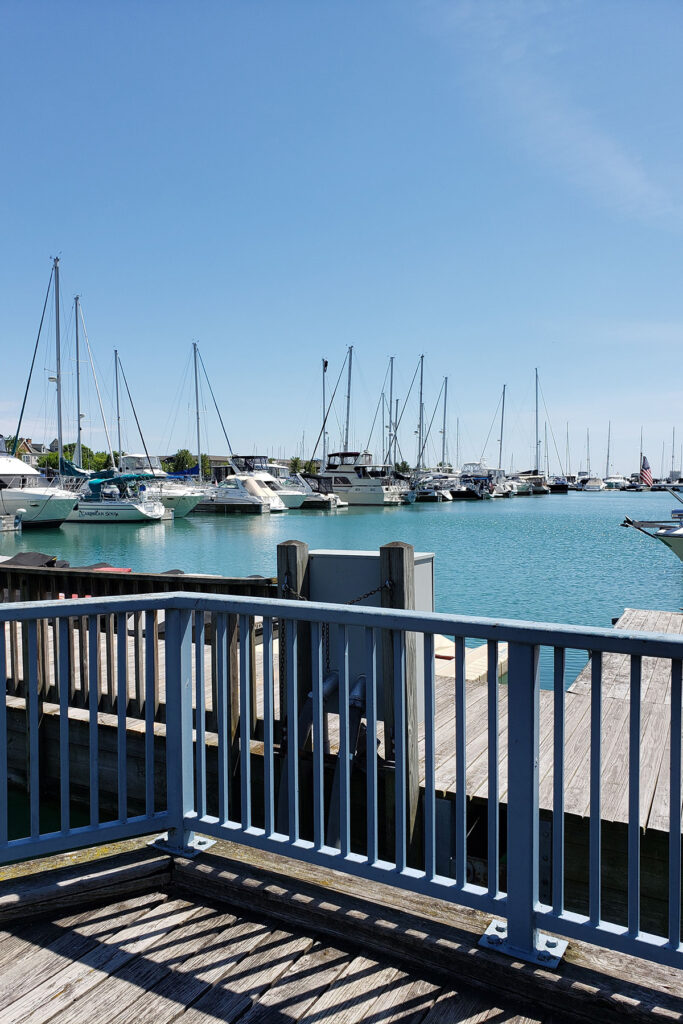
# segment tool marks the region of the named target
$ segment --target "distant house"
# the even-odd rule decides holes
[[[41,443],[33,442],[31,438],[20,439],[17,448],[16,457],[35,468],[37,468],[39,458],[47,452],[46,446]]]
[[[59,441],[55,438],[48,447],[49,452],[58,452],[59,448]]]

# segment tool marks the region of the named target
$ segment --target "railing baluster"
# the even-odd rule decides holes
[[[434,653],[434,633],[424,633],[423,638],[424,660],[424,734],[425,738],[424,767],[425,786],[424,809],[425,872],[428,879],[432,881],[436,872],[436,805],[435,782],[435,676]]]
[[[289,619],[285,620],[287,684],[287,727],[288,827],[290,840],[295,843],[299,838],[299,799],[298,770],[298,685],[297,663],[298,659],[298,632],[294,621]]]
[[[377,861],[379,855],[378,844],[377,726],[377,690],[378,658],[381,648],[377,641],[377,631],[372,628],[365,628],[366,652],[366,758],[367,792],[366,825],[368,862],[372,865]]]
[[[243,614],[239,616],[239,661],[240,731],[240,773],[241,795],[241,817],[242,827],[246,829],[251,828],[251,752],[250,748],[251,720],[251,617]]]
[[[275,826],[274,793],[274,754],[273,750],[274,736],[274,708],[273,651],[273,617],[264,617],[262,638],[263,646],[264,735],[264,825],[266,836],[272,836]]]
[[[33,619],[26,622],[27,632],[28,666],[27,695],[29,710],[28,720],[29,734],[29,790],[30,812],[30,834],[32,839],[37,839],[40,832],[40,799],[39,776],[39,706],[38,683],[38,652],[37,621]]]
[[[204,610],[196,610],[194,614],[195,654],[195,735],[196,779],[196,807],[198,818],[206,816],[206,776],[205,705],[206,701],[205,686],[204,648],[205,631]]]
[[[349,665],[348,632],[346,625],[340,625],[338,629],[339,645],[339,753],[340,767],[339,832],[342,857],[348,856],[350,849],[350,752],[349,729]]]
[[[487,801],[488,833],[487,844],[488,892],[490,896],[497,896],[499,889],[499,697],[498,674],[498,646],[496,641],[487,641],[487,652],[488,754],[488,784]]]
[[[538,902],[539,876],[539,764],[539,697],[538,646],[515,642],[508,646],[508,868],[507,883],[508,947],[511,952],[517,951],[528,956],[533,955],[536,944],[535,910]]]
[[[553,680],[554,692],[553,698],[554,712],[553,728],[554,732],[553,749],[553,824],[552,889],[553,909],[555,914],[561,914],[564,909],[564,817],[565,733],[565,668],[566,652],[564,647],[555,647],[554,652],[554,676]]]
[[[629,743],[629,790],[628,847],[628,929],[631,936],[636,937],[640,930],[640,745],[641,719],[641,679],[642,659],[641,655],[631,655],[630,672]]]
[[[404,872],[407,863],[406,850],[407,794],[406,735],[405,664],[405,632],[396,629],[393,633],[393,655],[394,671],[393,686],[394,708],[395,750],[395,851],[396,871]]]
[[[457,886],[463,886],[466,882],[467,840],[466,817],[466,703],[465,680],[465,637],[455,637],[455,731],[456,765],[455,834],[455,876]]]
[[[324,769],[323,746],[323,697],[322,692],[323,676],[322,630],[320,622],[311,623],[310,636],[312,668],[312,728],[313,742],[312,761],[313,783],[313,829],[315,850],[320,850],[324,842]]]
[[[670,743],[670,817],[669,840],[669,923],[668,927],[669,943],[678,951],[681,941],[681,763],[682,671],[683,663],[679,658],[671,662],[671,720]]]
[[[100,655],[99,657],[100,628],[100,616],[91,614],[87,619],[88,625],[88,668],[89,676],[88,689],[89,711],[89,779],[90,821],[91,827],[96,827],[99,823],[99,741],[98,716]]]
[[[72,682],[70,672],[75,670],[72,654],[70,619],[61,618],[55,621],[59,637],[59,657],[58,674],[59,696],[59,752],[60,774],[60,819],[61,831],[65,832],[69,830],[70,822],[69,721],[68,713]]]
[[[589,833],[589,917],[592,924],[597,926],[601,918],[601,745],[602,689],[602,652],[591,652],[590,759],[590,810]]]
[[[6,627],[4,621],[0,625],[0,683],[1,687],[0,700],[0,846],[8,842],[8,756],[7,733],[7,670],[6,647]]]
[[[127,696],[127,617],[126,613],[118,613],[116,617],[117,631],[117,681],[116,698],[117,720],[117,757],[118,779],[118,817],[122,822],[127,820],[127,739],[126,728]]]
[[[223,613],[219,613],[214,616],[216,663],[215,709],[216,713],[216,726],[218,742],[218,816],[220,824],[225,824],[229,818],[229,799],[230,777],[228,768],[229,760],[230,737],[228,733],[227,654],[227,616]]]

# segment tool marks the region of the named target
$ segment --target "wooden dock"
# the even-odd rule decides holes
[[[456,1024],[561,1024],[599,1020],[603,1024],[648,1024],[683,1021],[680,979],[676,971],[573,942],[568,958],[553,972],[515,961],[476,945],[488,919],[476,912],[223,842],[196,861],[176,860],[133,841],[106,850],[99,849],[0,869],[0,1014],[3,1024],[146,1024],[218,1024]]]

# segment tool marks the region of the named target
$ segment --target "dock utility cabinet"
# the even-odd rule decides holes
[[[380,579],[380,551],[309,550],[308,558],[309,601],[369,607],[382,607],[382,593],[379,587],[384,581]],[[430,612],[434,611],[434,553],[416,553],[414,557],[415,610]],[[366,654],[364,628],[348,628],[349,667],[349,689],[352,693],[357,680],[366,673]],[[416,637],[417,654],[415,668],[417,687],[417,704],[419,721],[424,717],[424,698],[423,638],[420,633]],[[326,669],[329,655],[329,671],[337,671],[339,666],[339,644],[338,631],[334,626],[329,629],[329,639],[324,655]],[[377,706],[378,718],[382,720],[384,704],[382,669],[382,643],[378,636]]]

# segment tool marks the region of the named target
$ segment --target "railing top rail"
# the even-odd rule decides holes
[[[415,631],[506,642],[565,647],[581,650],[606,651],[644,656],[683,659],[683,635],[617,630],[608,628],[410,611],[301,601],[181,592],[50,601],[10,603],[0,605],[0,622],[23,621],[39,618],[59,618],[121,612],[180,609],[278,617],[301,621],[315,621],[363,627]]]

